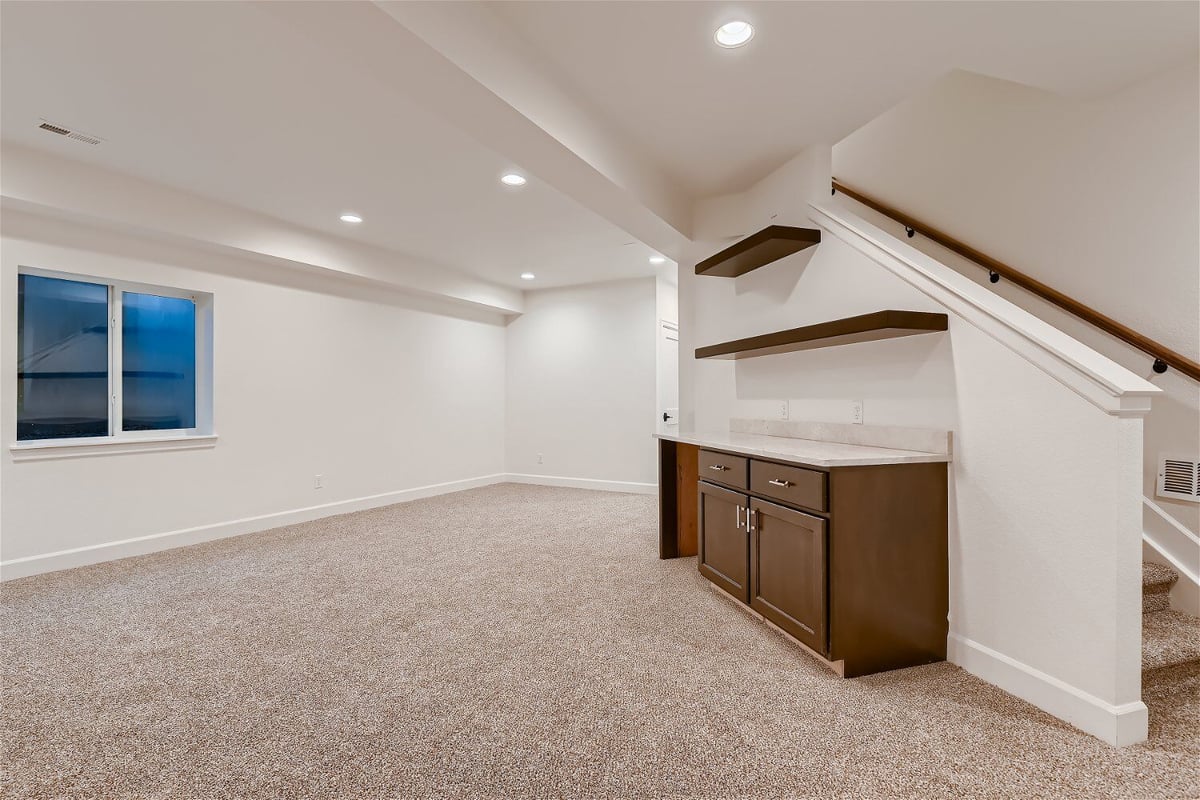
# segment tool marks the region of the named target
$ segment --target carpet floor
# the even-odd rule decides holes
[[[946,663],[843,681],[706,587],[692,559],[657,560],[654,497],[503,484],[147,556],[8,582],[2,588],[3,796],[8,798],[811,797],[1195,797],[1200,794],[1200,674],[1148,689],[1150,741],[1115,750]]]

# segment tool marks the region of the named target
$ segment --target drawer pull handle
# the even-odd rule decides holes
[[[715,471],[727,471],[728,467],[721,465],[709,465],[708,468]]]
[[[787,488],[793,485],[790,481],[776,479],[772,479],[767,482],[772,485]]]

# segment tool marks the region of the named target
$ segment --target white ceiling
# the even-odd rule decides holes
[[[317,48],[255,3],[62,3],[3,3],[1,131],[4,139],[187,190],[314,229],[365,241],[508,285],[531,288],[656,274],[647,259],[654,251],[534,177],[521,190],[504,187],[497,178],[516,165],[377,82],[359,65]],[[105,139],[99,147],[82,144],[37,129],[40,117]],[[337,219],[345,210],[360,213],[366,222],[351,228]],[[359,5],[345,11],[376,13],[385,24],[395,24],[374,7]],[[518,278],[527,269],[539,276],[531,283]]]
[[[488,2],[487,7],[518,31],[557,77],[608,119],[623,126],[627,136],[695,196],[745,190],[808,144],[834,143],[953,68],[964,69],[1076,96],[1105,94],[1177,62],[1196,51],[1200,4],[1183,2],[610,2]],[[711,38],[717,26],[738,17],[754,23],[757,34],[747,46],[730,51],[715,47]]]
[[[1135,2],[871,2],[501,2],[430,4],[196,2],[0,3],[0,133],[3,139],[172,186],[319,231],[373,244],[509,286],[528,288],[651,275],[650,249],[609,220],[637,229],[617,206],[654,212],[651,193],[685,199],[747,188],[807,145],[836,141],[952,69],[967,69],[1080,97],[1107,93],[1191,55],[1196,51],[1200,4]],[[738,16],[752,20],[759,32],[743,50],[720,50],[710,41],[716,25]],[[105,139],[95,148],[36,130],[41,118]],[[518,191],[497,181],[520,157],[530,182]],[[336,219],[345,210],[363,214],[366,223],[350,228]],[[654,184],[650,174],[669,176],[676,186]],[[517,279],[524,269],[539,275],[531,285]]]

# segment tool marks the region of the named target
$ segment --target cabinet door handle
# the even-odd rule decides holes
[[[775,479],[771,479],[767,482],[772,485],[787,488],[793,485],[790,481],[784,480]]]
[[[739,504],[736,508],[736,528],[740,530],[742,526],[742,508]]]
[[[746,528],[747,532],[754,532],[755,528],[754,524],[757,511],[747,507],[746,512]]]
[[[708,468],[715,471],[724,471],[728,470],[728,467],[721,465],[709,465]]]

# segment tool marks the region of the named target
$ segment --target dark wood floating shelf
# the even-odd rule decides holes
[[[736,359],[886,339],[947,330],[948,319],[946,314],[895,310],[885,310],[742,339],[695,349],[695,358]]]
[[[819,243],[821,239],[820,230],[787,226],[772,225],[744,239],[697,264],[694,271],[698,275],[725,277],[737,277]]]

